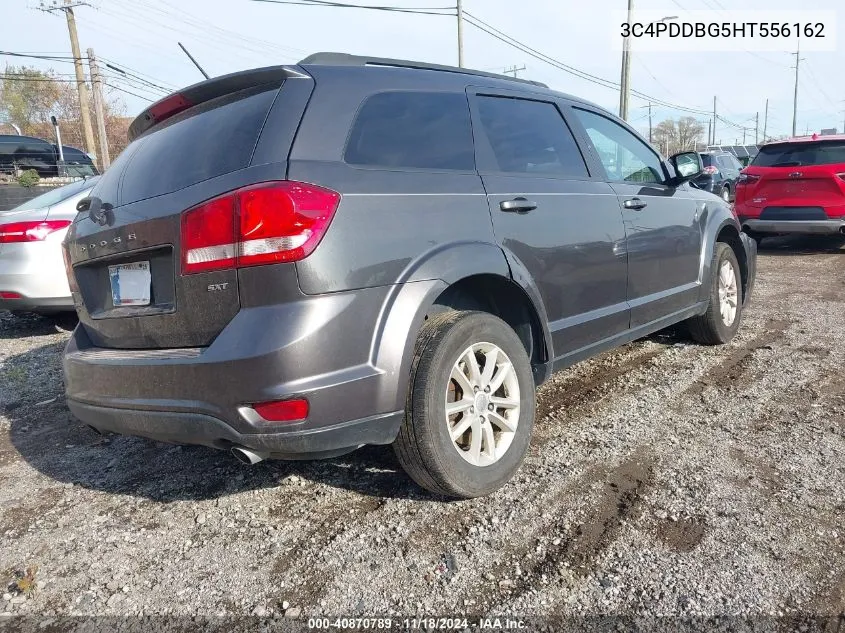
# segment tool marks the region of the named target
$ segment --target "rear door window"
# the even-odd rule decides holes
[[[785,167],[819,165],[845,163],[845,141],[827,141],[825,142],[805,142],[788,144],[788,143],[769,145],[762,147],[751,165],[763,167]]]
[[[131,143],[105,174],[100,184],[92,194],[111,202],[119,186],[119,205],[173,192],[189,186],[248,166],[263,125],[278,90],[278,85],[268,85],[223,96],[180,113]]]
[[[553,103],[506,97],[478,96],[478,112],[484,132],[490,144],[500,172],[562,176],[576,178],[587,178],[589,174],[583,157],[573,135],[557,107]]]
[[[353,124],[343,159],[349,164],[395,168],[408,168],[471,171],[475,169],[472,133],[467,99],[464,93],[444,93],[398,91],[375,94],[369,97],[361,107]]]

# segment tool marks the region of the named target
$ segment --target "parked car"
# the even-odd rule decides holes
[[[16,135],[0,135],[0,173],[13,173],[16,168],[23,170],[33,169],[42,177],[46,178],[60,175],[58,166],[59,156],[58,145],[41,139],[33,137]],[[78,149],[63,145],[62,149],[66,166],[66,175],[73,177],[88,177],[99,174],[89,155]]]
[[[98,180],[94,178],[82,180],[46,192],[9,211],[0,212],[0,309],[50,314],[75,311],[66,275],[61,244],[73,219],[77,215],[76,204],[88,195]]]
[[[819,136],[815,135],[764,144],[750,165],[743,170],[738,182],[735,210],[745,231],[758,240],[768,235],[781,234],[828,234],[845,233],[845,135]]]
[[[90,156],[81,150],[73,147],[62,145],[62,153],[65,163],[65,172],[68,177],[75,177],[87,178],[100,174]],[[58,145],[52,144],[57,157],[58,157]]]
[[[722,344],[734,337],[755,276],[756,249],[722,199],[686,185],[702,168],[696,152],[663,159],[628,125],[598,106],[529,81],[451,67],[320,53],[296,65],[265,68],[211,79],[154,103],[130,125],[130,145],[103,175],[67,235],[69,274],[80,320],[63,357],[68,406],[76,417],[96,429],[229,450],[242,461],[336,456],[367,444],[393,444],[400,462],[415,481],[435,493],[458,497],[483,496],[502,485],[516,472],[529,446],[535,414],[535,388],[560,368],[684,320],[697,341]]]
[[[34,169],[41,177],[57,176],[57,171],[56,163],[57,157],[54,145],[42,139],[27,136],[11,135],[0,135],[0,171],[7,173],[12,173],[16,167],[22,170]]]
[[[729,152],[712,151],[701,153],[701,158],[703,167],[701,175],[692,180],[692,184],[698,188],[721,196],[726,202],[730,202],[734,199],[736,188],[736,183],[742,168],[741,163]]]

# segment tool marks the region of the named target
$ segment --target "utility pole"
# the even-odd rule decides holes
[[[714,96],[713,103],[713,124],[712,128],[713,132],[713,145],[715,145],[716,138],[717,118],[717,98],[718,97]]]
[[[708,145],[712,145],[711,141],[712,131],[712,120],[708,120],[708,132],[707,143]]]
[[[796,60],[795,67],[794,103],[793,110],[792,137],[796,136],[797,122],[798,97],[799,83],[799,68],[801,59],[800,56],[800,39],[799,41],[796,52],[790,54],[795,55]]]
[[[769,101],[768,97],[766,100],[765,111],[763,131],[763,142],[765,143],[767,136],[767,123],[768,117]]]
[[[759,142],[759,112],[757,112],[755,118],[755,144],[756,146]]]
[[[507,68],[504,69],[504,73],[507,74],[513,74],[513,75],[515,79],[518,75],[517,74],[518,72],[526,70],[526,67],[523,65],[522,67],[518,67],[514,65],[513,67]]]
[[[458,66],[462,68],[464,67],[463,40],[463,19],[462,0],[457,0],[457,27],[458,49]]]
[[[64,0],[64,6],[43,9],[47,11],[62,10],[65,14],[69,32],[80,105],[80,113],[82,121],[84,148],[87,153],[95,153],[94,135],[91,123],[88,94],[75,20],[73,6],[85,5],[85,2],[73,2],[73,0]]]
[[[88,48],[87,53],[92,84],[94,107],[98,133],[100,153],[99,154],[101,171],[105,171],[110,166],[110,159],[107,135],[105,121],[104,102],[102,92],[102,80],[94,53],[93,48]]]
[[[623,46],[620,89],[619,117],[625,121],[628,117],[630,82],[630,67],[631,63],[630,42],[630,37],[625,37],[623,41]],[[630,25],[633,20],[633,0],[628,0],[627,21]]]
[[[653,126],[652,125],[652,104],[650,103],[648,104],[649,116],[649,143],[652,143]]]

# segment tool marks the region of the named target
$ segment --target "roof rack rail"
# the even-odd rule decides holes
[[[342,53],[328,52],[318,52],[307,57],[298,63],[302,65],[364,66],[398,67],[403,68],[430,70],[465,74],[528,84],[545,88],[549,88],[546,84],[536,81],[524,79],[493,73],[457,67],[405,60],[359,56]]]

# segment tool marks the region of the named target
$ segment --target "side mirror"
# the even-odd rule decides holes
[[[695,178],[701,174],[703,169],[700,155],[696,152],[684,152],[675,154],[668,159],[676,174],[670,181],[670,186],[677,186]]]

